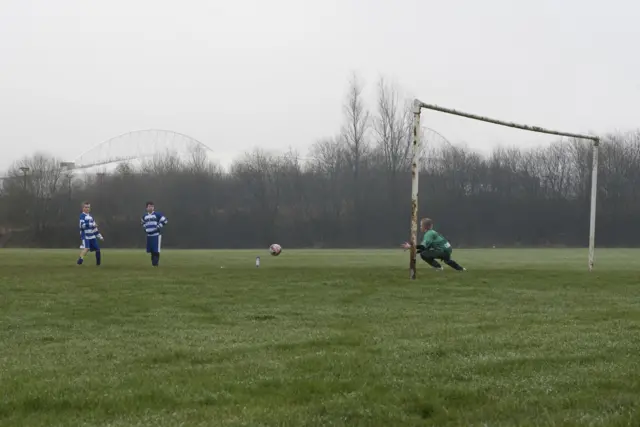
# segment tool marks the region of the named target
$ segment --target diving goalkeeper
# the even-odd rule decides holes
[[[453,250],[451,245],[443,236],[433,229],[433,221],[428,218],[423,218],[420,223],[420,228],[424,235],[421,243],[416,248],[422,259],[435,269],[442,270],[442,265],[435,259],[439,259],[452,268],[459,271],[466,271],[466,269],[450,258]],[[402,245],[405,250],[411,247],[410,243],[406,242]]]

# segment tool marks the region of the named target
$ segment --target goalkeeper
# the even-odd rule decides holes
[[[420,223],[420,228],[424,235],[421,243],[417,245],[416,249],[422,259],[435,269],[442,270],[442,265],[435,259],[439,259],[452,268],[459,271],[467,270],[450,258],[453,250],[451,245],[443,236],[433,229],[433,221],[428,218],[423,218]],[[407,242],[402,245],[406,249],[410,248],[411,244]]]

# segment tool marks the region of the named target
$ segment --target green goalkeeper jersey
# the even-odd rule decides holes
[[[431,250],[448,252],[452,250],[450,243],[441,235],[437,232],[432,229],[427,231],[424,235],[421,243],[425,248],[427,250]]]

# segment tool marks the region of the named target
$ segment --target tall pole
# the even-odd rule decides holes
[[[21,172],[22,170],[23,176],[23,190],[26,191],[27,187],[27,174],[30,169],[29,167],[23,166],[25,167],[20,167]]]
[[[415,280],[417,276],[416,271],[416,255],[418,220],[418,200],[419,170],[418,166],[419,156],[420,134],[420,122],[421,104],[419,100],[414,100],[412,111],[413,115],[412,155],[411,172],[412,185],[411,186],[411,223],[410,236],[411,242],[410,253],[410,279]]]
[[[72,189],[71,185],[72,177],[72,171],[75,167],[75,163],[73,162],[62,162],[61,161],[60,166],[65,169],[67,173],[66,175],[68,182],[67,181],[68,187],[68,197],[70,201],[72,198]]]
[[[591,190],[590,222],[589,235],[589,256],[588,267],[589,271],[593,271],[595,251],[595,237],[597,194],[598,166],[599,140],[597,139],[593,141],[592,175]]]

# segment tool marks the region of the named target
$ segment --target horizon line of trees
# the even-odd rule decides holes
[[[370,109],[364,104],[362,83],[354,76],[345,97],[343,126],[336,135],[316,141],[304,160],[293,150],[278,156],[257,148],[235,161],[228,172],[208,160],[205,152],[195,147],[186,159],[174,153],[161,153],[135,167],[129,163],[120,163],[112,173],[79,175],[65,169],[57,158],[38,153],[14,163],[0,190],[0,247],[78,247],[77,217],[83,200],[91,201],[94,215],[106,239],[105,247],[142,247],[145,239],[139,222],[147,200],[152,200],[168,218],[166,246],[176,248],[256,248],[279,242],[284,247],[329,247],[333,248],[396,247],[409,237],[411,199],[410,148],[407,138],[411,128],[410,104],[401,98],[397,88],[382,79],[378,82],[376,104]],[[428,145],[421,148],[419,215],[433,218],[438,229],[457,247],[556,246],[585,247],[588,242],[592,149],[589,141],[570,139],[557,141],[546,147],[527,149],[497,147],[487,156],[452,144]],[[640,129],[624,133],[613,133],[602,138],[599,167],[596,246],[639,247],[640,236]]]

